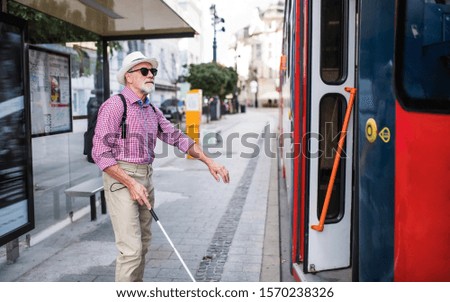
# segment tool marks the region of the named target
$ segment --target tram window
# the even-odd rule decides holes
[[[322,0],[321,15],[321,44],[320,71],[322,80],[328,84],[340,84],[345,81],[347,74],[346,62],[347,52],[346,42],[347,38],[347,16],[346,12],[347,4],[347,0]]]
[[[288,1],[286,5],[287,10],[285,13],[285,20],[287,20],[285,24],[284,23],[286,34],[285,32],[285,37],[286,41],[285,44],[286,48],[286,52],[288,56],[287,61],[287,63],[288,61],[286,73],[287,71],[287,76],[290,77],[292,72],[291,70],[292,68],[292,63],[290,62],[295,62],[293,53],[294,49],[295,48],[291,46],[295,43],[294,41],[295,23],[294,11],[292,7],[292,1]]]
[[[445,113],[450,113],[450,64],[450,0],[404,0],[399,2],[396,44],[395,61],[395,84],[399,101],[406,110]]]
[[[319,220],[323,206],[328,184],[330,179],[334,161],[338,147],[339,136],[341,131],[346,107],[346,102],[344,96],[337,94],[327,94],[320,100],[319,135],[319,148],[321,155],[319,159],[318,174],[318,209],[317,216]],[[338,222],[343,216],[344,208],[345,168],[345,153],[342,151],[340,164],[336,175],[325,223],[333,223]]]

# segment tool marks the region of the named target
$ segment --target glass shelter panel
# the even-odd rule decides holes
[[[2,69],[0,76],[0,203],[0,246],[20,236],[34,227],[32,184],[30,161],[30,149],[31,145],[29,115],[25,90],[24,29],[24,24],[15,18],[0,13],[0,62]]]

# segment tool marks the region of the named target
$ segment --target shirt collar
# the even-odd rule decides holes
[[[141,100],[140,99],[130,88],[126,87],[124,87],[124,88],[121,93],[122,93],[129,102],[131,104],[137,103]],[[149,101],[145,102],[144,107],[148,106],[150,102],[150,101],[147,95],[145,99]]]

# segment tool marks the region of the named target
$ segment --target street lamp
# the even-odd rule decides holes
[[[237,81],[234,88],[233,99],[233,101],[234,113],[238,113],[239,111],[238,105],[239,107],[238,98],[238,90],[240,85],[239,84],[240,80],[239,79],[239,75],[237,69],[237,59],[241,57],[239,56],[241,55],[235,54],[235,64],[234,68],[237,76]],[[237,46],[237,42],[236,45],[235,50],[236,52]]]
[[[213,45],[213,62],[216,62],[217,60],[217,56],[216,52],[217,48],[216,33],[216,25],[220,24],[225,22],[224,18],[220,18],[217,14],[216,8],[215,4],[212,4],[210,8],[210,12],[212,16],[212,24],[214,32]],[[225,32],[225,29],[222,25],[222,27],[219,31]]]

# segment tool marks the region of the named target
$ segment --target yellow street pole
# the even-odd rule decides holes
[[[193,89],[188,92],[186,98],[185,107],[186,105],[186,134],[198,144],[200,144],[200,129],[202,110],[202,89]],[[186,158],[193,159],[189,154]]]

